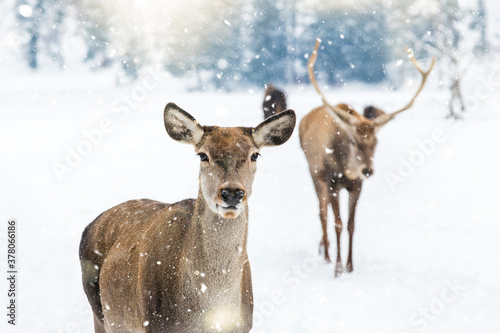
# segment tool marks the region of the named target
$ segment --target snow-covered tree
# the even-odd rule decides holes
[[[461,118],[466,109],[462,89],[462,81],[467,69],[477,55],[486,51],[488,46],[485,19],[484,2],[480,0],[466,3],[458,0],[442,0],[426,1],[418,0],[398,12],[403,16],[399,18],[399,22],[405,22],[406,29],[401,24],[393,31],[395,37],[400,43],[406,41],[415,52],[418,58],[424,58],[426,54],[438,57],[437,65],[440,83],[449,91],[449,96],[447,101],[448,111],[447,117],[456,118]]]
[[[289,71],[287,71],[289,62],[288,35],[287,21],[291,8],[285,1],[261,0],[254,0],[252,4],[253,18],[251,24],[252,32],[251,44],[248,47],[249,64],[245,75],[250,82],[255,83],[261,86],[269,82],[282,83],[291,82],[294,78],[288,77]]]
[[[370,83],[379,82],[385,78],[384,64],[388,62],[387,41],[387,30],[385,22],[378,14],[376,6],[362,10],[343,11],[336,9],[331,9],[326,8],[315,13],[310,17],[310,21],[300,40],[300,46],[305,55],[311,52],[316,37],[320,37],[323,41],[321,49],[321,54],[317,62],[318,78],[325,80],[331,84],[340,84],[347,81],[356,80]],[[301,61],[304,69],[307,65],[308,56],[301,56]]]
[[[85,43],[87,49],[84,61],[90,64],[92,69],[108,67],[111,63],[111,60],[109,50],[110,37],[108,23],[104,12],[97,2],[86,2],[80,3],[78,14],[79,27],[81,27],[82,37]]]
[[[439,66],[444,83],[448,88],[450,92],[448,103],[448,117],[457,119],[461,118],[466,109],[462,92],[462,80],[469,66],[473,61],[477,54],[478,47],[481,48],[486,44],[485,35],[485,31],[477,27],[481,25],[477,20],[476,11],[457,0],[439,0],[439,10],[434,17],[433,27],[434,33],[434,37],[428,44],[430,51],[438,57],[440,66]]]
[[[15,5],[15,12],[24,58],[32,69],[40,66],[40,56],[48,57],[60,65],[65,65],[61,45],[65,30],[65,17],[76,12],[79,35],[87,47],[84,59],[93,68],[116,66],[131,79],[137,78],[141,67],[160,64],[174,75],[195,77],[197,82],[196,89],[203,89],[208,86],[227,90],[247,85],[262,86],[266,83],[289,84],[296,82],[307,82],[307,59],[317,36],[323,39],[321,54],[317,63],[318,78],[331,84],[339,84],[353,80],[375,83],[389,78],[396,81],[395,87],[414,69],[406,60],[405,46],[411,46],[420,60],[432,55],[437,55],[442,83],[450,89],[449,115],[457,118],[464,108],[460,87],[460,80],[471,57],[484,54],[493,44],[488,39],[485,0],[403,0],[399,1],[379,0],[351,4],[346,0],[338,2],[326,2],[319,0],[219,0],[209,1],[187,0],[182,4],[165,3],[161,1],[119,0],[11,0]]]
[[[17,0],[15,6],[16,16],[18,24],[19,33],[21,37],[20,40],[24,41],[22,46],[24,57],[30,68],[35,69],[39,68],[39,59],[41,54],[45,54],[62,67],[64,63],[61,47],[63,29],[62,25],[66,9],[66,3],[55,0]]]
[[[126,76],[133,79],[137,78],[139,69],[149,62],[148,53],[146,46],[147,37],[145,28],[143,30],[144,23],[149,18],[141,12],[141,4],[133,2],[134,1],[125,3],[120,0],[99,1],[97,0],[78,0],[77,3],[80,17],[82,21],[80,23],[84,31],[84,38],[88,45],[86,61],[90,62],[93,68],[106,67],[112,63],[118,65]]]
[[[243,54],[246,48],[246,43],[243,33],[247,21],[244,9],[245,1],[221,1],[206,2],[190,10],[190,15],[185,15],[185,11],[181,10],[172,16],[168,29],[168,58],[166,62],[167,68],[176,76],[193,74],[197,80],[197,89],[203,89],[208,85],[212,85],[218,89],[231,90],[242,78],[241,71],[243,60]]]
[[[479,40],[475,48],[475,52],[477,55],[481,55],[489,51],[489,42],[487,36],[487,12],[485,2],[484,0],[477,0],[476,9],[474,9],[472,14],[474,17],[471,25],[471,29],[479,31]]]

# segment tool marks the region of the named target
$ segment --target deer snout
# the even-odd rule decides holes
[[[362,171],[363,175],[366,177],[368,177],[372,175],[373,174],[373,170],[370,168],[364,168]]]
[[[244,206],[243,204],[249,194],[248,194],[240,184],[230,184],[226,183],[219,188],[218,196],[217,213],[225,218],[237,218],[242,211]]]
[[[229,207],[236,207],[242,203],[245,195],[245,191],[241,189],[237,188],[236,189],[224,188],[226,189],[221,189],[220,195],[223,202],[224,203]]]

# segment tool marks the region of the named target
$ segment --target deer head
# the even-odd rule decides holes
[[[289,110],[269,118],[255,128],[243,127],[232,127],[202,126],[188,113],[172,103],[170,103],[165,107],[164,116],[165,127],[169,135],[175,140],[193,145],[200,160],[200,192],[211,211],[225,218],[237,218],[245,207],[248,199],[251,195],[257,160],[260,155],[259,152],[262,147],[280,145],[287,141],[293,132],[296,120],[294,111]]]
[[[321,40],[317,38],[314,50],[310,57],[308,64],[308,71],[310,79],[323,101],[325,107],[328,112],[334,119],[345,131],[343,139],[337,142],[339,142],[334,150],[337,159],[345,170],[345,176],[353,180],[359,178],[370,177],[373,173],[373,158],[377,142],[376,133],[393,118],[400,113],[410,108],[423,88],[435,62],[435,58],[433,58],[430,67],[427,71],[422,70],[411,51],[407,47],[407,51],[414,65],[423,77],[419,88],[411,100],[407,105],[400,109],[391,113],[386,113],[380,109],[372,106],[365,108],[364,112],[364,116],[358,113],[347,104],[340,104],[333,106],[328,103],[320,90],[315,78],[314,71],[314,65],[316,61]]]

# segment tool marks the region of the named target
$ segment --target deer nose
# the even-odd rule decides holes
[[[236,206],[242,202],[244,197],[245,193],[243,190],[239,189],[233,189],[235,190],[227,189],[222,189],[221,191],[221,195],[222,201],[228,205],[229,206]]]
[[[367,177],[371,176],[373,174],[373,170],[370,168],[364,168],[362,171],[363,175]]]

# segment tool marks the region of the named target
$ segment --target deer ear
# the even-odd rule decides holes
[[[272,146],[280,145],[286,142],[290,137],[294,129],[296,121],[296,116],[294,110],[288,110],[268,118],[254,129],[252,135],[254,141],[257,147]]]
[[[376,107],[372,106],[366,106],[364,110],[364,114],[363,114],[365,118],[372,120],[382,115],[386,114],[384,111]]]
[[[165,108],[164,113],[164,122],[166,130],[170,137],[178,141],[195,145],[199,143],[203,137],[204,131],[203,127],[196,121],[196,119],[173,103],[168,103]]]

